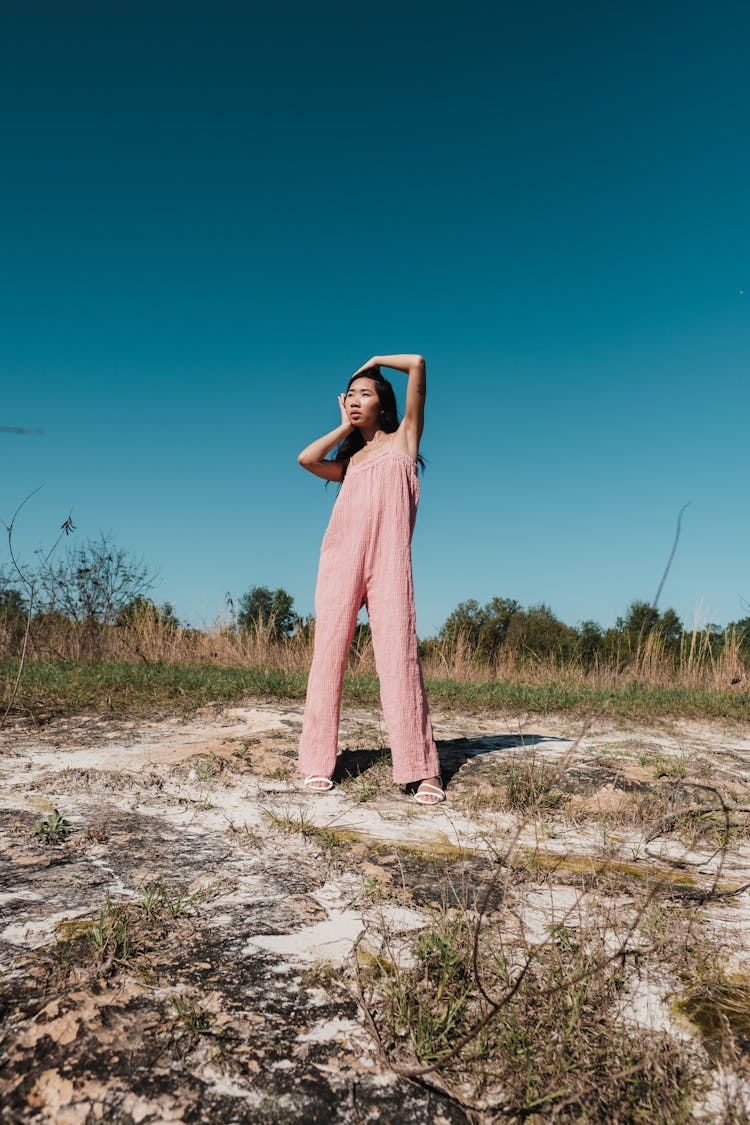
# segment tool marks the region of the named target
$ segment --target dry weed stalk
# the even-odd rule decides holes
[[[468,1051],[481,1051],[482,1038],[491,1024],[500,1019],[526,982],[534,977],[537,984],[543,963],[562,930],[577,916],[581,922],[584,892],[580,893],[543,940],[533,943],[526,938],[522,920],[517,916],[509,899],[507,875],[513,868],[522,836],[541,808],[542,793],[519,819],[505,847],[495,853],[498,868],[483,893],[471,923],[472,934],[469,958],[472,986],[485,1008],[471,1026],[434,1060],[401,1061],[391,1054],[380,1030],[372,993],[368,998],[363,980],[359,948],[371,935],[366,929],[355,944],[353,965],[355,993],[384,1064],[398,1076],[433,1088],[460,1105],[472,1120],[480,1121],[488,1108],[465,1090],[465,1084],[450,1080],[445,1071]],[[610,967],[631,962],[640,963],[665,951],[673,940],[669,932],[648,942],[638,940],[644,929],[644,921],[656,905],[662,891],[655,881],[637,904],[625,926],[606,918],[601,933],[616,936],[614,945],[602,939],[598,953],[558,979],[534,992],[535,1003],[545,1005],[557,995],[604,975]],[[676,810],[644,832],[644,841],[647,845],[682,822],[720,814],[724,827],[723,842],[710,884],[695,899],[702,904],[742,893],[750,883],[729,890],[719,889],[734,816],[750,812],[750,807],[731,804],[712,786],[694,786],[703,793],[703,803]],[[483,948],[489,904],[498,901],[506,919],[516,917],[522,938],[523,956],[506,988],[498,995],[487,982],[485,966],[492,963],[494,955]],[[545,1107],[554,1117],[570,1105],[581,1102],[581,1092],[574,1079],[569,1089],[552,1089],[533,1105],[516,1103],[491,1106],[493,1113],[520,1120]],[[592,723],[594,716],[587,718],[575,742],[553,768],[555,780],[560,781]],[[647,1053],[641,1061],[611,1077],[619,1083],[651,1065]],[[596,876],[605,878],[615,861],[609,858],[597,865]],[[690,918],[682,941],[690,945],[694,917]],[[714,802],[705,804],[705,794],[710,793]],[[504,946],[504,938],[495,931],[495,938]]]
[[[27,593],[27,603],[24,630],[19,657],[19,663],[16,676],[4,711],[0,719],[0,728],[4,725],[12,709],[18,693],[27,656],[37,591],[40,583],[44,578],[54,554],[61,540],[76,529],[70,513],[63,523],[58,535],[51,547],[42,557],[35,570],[31,572],[23,566],[17,556],[14,543],[14,536],[17,519],[25,505],[41,489],[37,488],[25,497],[16,509],[9,524],[3,524],[7,535],[9,554],[12,566]]]

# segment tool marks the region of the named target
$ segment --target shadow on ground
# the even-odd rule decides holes
[[[543,744],[566,743],[566,739],[546,735],[529,733],[521,735],[507,734],[490,735],[477,738],[464,738],[436,741],[443,781],[446,787],[465,763],[482,755],[497,751],[520,751],[532,749]],[[344,750],[339,756],[334,777],[336,782],[361,776],[382,763],[391,764],[391,749],[382,747],[357,750]]]

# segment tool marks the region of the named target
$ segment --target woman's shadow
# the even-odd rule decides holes
[[[451,780],[467,761],[487,753],[504,750],[515,751],[533,748],[541,743],[565,742],[569,740],[548,735],[530,734],[501,734],[470,738],[447,739],[436,742],[440,763],[443,785],[448,786]],[[360,776],[381,762],[390,762],[391,754],[389,747],[355,750],[344,750],[338,757],[334,778],[337,782]]]

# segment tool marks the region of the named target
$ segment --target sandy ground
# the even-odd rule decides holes
[[[551,926],[581,913],[583,865],[612,865],[626,880],[652,879],[671,901],[702,903],[702,932],[715,935],[736,973],[748,974],[750,833],[737,832],[726,849],[667,830],[649,841],[650,828],[630,814],[644,794],[659,799],[664,815],[684,803],[712,803],[718,790],[732,805],[750,804],[750,728],[720,723],[666,722],[646,728],[598,719],[588,727],[564,717],[432,715],[449,801],[436,808],[421,808],[391,782],[385,732],[378,712],[348,709],[342,718],[339,783],[332,793],[310,795],[293,776],[302,705],[260,702],[244,707],[206,709],[190,719],[120,720],[85,714],[37,730],[19,726],[0,733],[0,959],[3,1021],[0,1048],[5,1120],[73,1123],[115,1119],[125,1121],[464,1121],[462,1108],[438,1091],[408,1084],[390,1071],[365,1027],[350,982],[354,944],[364,935],[372,948],[386,935],[400,935],[408,958],[409,936],[427,924],[436,909],[474,909],[511,839],[515,855],[533,855],[540,874],[523,898],[523,939],[543,942]],[[106,903],[136,904],[157,884],[163,896],[132,955],[96,950],[88,933]],[[634,987],[628,1019],[699,1042],[699,1029],[677,1022],[668,1000],[675,983],[653,972]],[[500,798],[511,767],[553,773],[558,804],[524,817]],[[720,1072],[694,1117],[717,1119],[720,1086],[750,1108],[750,1087],[742,1067],[735,1073]],[[45,840],[37,828],[56,808],[71,826],[58,840]]]

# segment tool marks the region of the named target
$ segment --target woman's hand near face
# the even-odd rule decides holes
[[[338,401],[341,412],[341,422],[342,426],[348,426],[350,432],[353,431],[354,427],[351,422],[348,415],[345,404],[345,393],[338,394]]]
[[[330,450],[353,431],[354,427],[347,415],[344,403],[345,396],[339,393],[338,400],[341,412],[341,421],[339,426],[334,430],[313,442],[300,453],[297,459],[299,464],[313,474],[327,480],[341,481],[343,473],[343,463],[329,460],[326,457]]]

